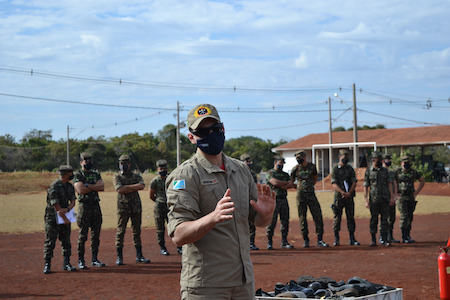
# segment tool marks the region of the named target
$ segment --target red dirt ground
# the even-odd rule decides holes
[[[369,247],[370,237],[368,227],[369,219],[357,219],[357,229],[356,236],[362,246],[347,246],[347,230],[341,232],[341,242],[344,246],[323,249],[314,247],[302,249],[298,222],[291,222],[289,240],[296,248],[291,250],[276,249],[272,251],[265,250],[266,240],[263,229],[257,228],[257,244],[262,250],[252,252],[255,273],[256,287],[268,291],[272,291],[276,282],[285,283],[302,275],[310,275],[316,277],[327,276],[339,281],[358,276],[373,282],[403,288],[404,299],[439,299],[438,274],[437,260],[440,247],[446,245],[450,232],[450,214],[437,214],[427,216],[419,215],[414,218],[412,237],[418,242],[414,244],[396,244],[391,247]],[[85,271],[69,272],[61,270],[62,259],[59,242],[52,263],[54,273],[47,275],[42,274],[43,262],[42,252],[44,237],[43,233],[15,235],[0,235],[0,298],[45,299],[179,299],[179,276],[181,265],[174,245],[168,240],[168,248],[172,255],[165,257],[160,255],[156,240],[155,229],[143,229],[142,235],[144,255],[152,260],[151,264],[145,265],[135,264],[130,229],[126,235],[126,244],[124,250],[125,266],[115,266],[114,230],[103,230],[99,258],[108,265],[103,268],[91,268]],[[331,220],[325,220],[325,242],[332,243]],[[72,245],[75,249],[72,258],[72,264],[76,262],[76,244],[77,230],[72,227]],[[279,246],[280,242],[279,232],[275,233],[274,246]],[[396,238],[400,238],[397,226],[394,234]],[[310,229],[314,230],[314,225],[310,221]],[[316,241],[311,233],[312,242]]]

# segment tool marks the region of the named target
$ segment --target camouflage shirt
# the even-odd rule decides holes
[[[317,174],[316,166],[308,161],[308,164],[305,166],[298,164],[292,169],[291,174],[291,178],[295,181],[296,177],[298,181],[297,186],[298,191],[310,192],[314,192],[315,178]]]
[[[271,188],[276,193],[276,197],[287,197],[287,190],[275,186],[270,183],[270,178],[274,178],[281,181],[289,181],[290,179],[289,174],[283,171],[279,171],[274,169],[272,169],[267,172],[268,173],[267,178],[268,184]]]
[[[408,196],[413,195],[415,191],[414,182],[422,177],[421,173],[413,169],[405,170],[402,168],[400,168],[396,171],[395,178],[398,184],[398,192],[402,195]]]
[[[257,183],[257,175],[254,171],[250,169],[250,171],[254,180],[255,183]]]
[[[142,209],[141,200],[138,191],[136,191],[126,194],[118,193],[117,198],[118,199],[117,206],[117,211],[119,214],[130,213],[141,213]],[[114,177],[113,181],[114,187],[116,191],[123,186],[137,184],[145,184],[143,179],[141,175],[133,172],[129,172],[123,173],[120,170]]]
[[[363,187],[370,187],[369,195],[371,202],[389,201],[390,197],[389,187],[388,184],[392,183],[392,179],[389,175],[389,170],[383,167],[375,168],[372,165],[366,169]]]
[[[166,203],[167,203],[166,191],[165,182],[167,177],[163,178],[159,175],[153,179],[150,184],[150,189],[151,189],[155,190],[155,195],[156,197],[155,202]]]
[[[67,208],[72,201],[76,199],[75,195],[75,191],[73,185],[69,182],[63,183],[60,178],[50,185],[47,191],[47,204],[45,212],[45,219],[52,219],[56,220],[56,211],[53,205],[58,204],[63,208]]]
[[[348,192],[353,183],[357,181],[354,169],[350,165],[346,164],[347,165],[342,166],[338,164],[333,168],[331,176],[331,181],[332,185],[334,183],[339,186],[340,189],[344,191]],[[341,199],[342,195],[337,191],[335,191],[335,199]],[[354,197],[355,193],[354,191],[352,197]]]
[[[75,173],[73,183],[80,182],[84,184],[94,184],[98,181],[102,179],[100,174],[98,170],[86,171],[82,169],[81,169]],[[78,195],[78,199],[80,203],[94,203],[100,201],[99,196],[97,191],[92,191],[87,194],[80,194]]]

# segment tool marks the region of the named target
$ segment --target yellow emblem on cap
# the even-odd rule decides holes
[[[206,107],[200,107],[195,111],[194,115],[196,118],[211,114],[212,112],[210,108]]]

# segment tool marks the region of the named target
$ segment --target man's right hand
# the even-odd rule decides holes
[[[233,218],[233,213],[235,209],[234,205],[236,205],[232,201],[231,194],[231,190],[227,189],[223,197],[217,204],[215,210],[211,213],[214,221],[215,223],[219,223]]]

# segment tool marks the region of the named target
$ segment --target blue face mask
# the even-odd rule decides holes
[[[225,137],[224,132],[210,132],[207,136],[201,139],[197,140],[197,147],[205,153],[211,155],[217,155],[223,150],[224,146]]]

